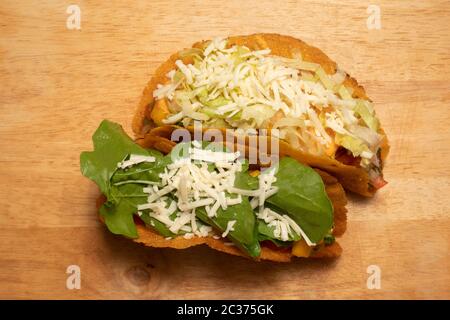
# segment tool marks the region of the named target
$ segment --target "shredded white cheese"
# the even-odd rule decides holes
[[[216,216],[219,208],[225,209],[229,206],[240,204],[246,192],[233,192],[235,174],[241,171],[242,167],[239,159],[240,153],[233,153],[200,149],[201,143],[196,141],[189,150],[187,157],[176,160],[165,168],[164,172],[160,174],[161,182],[157,185],[153,185],[143,188],[144,192],[148,194],[147,202],[137,206],[141,215],[143,210],[149,210],[149,215],[167,226],[171,232],[176,234],[181,231],[185,232],[185,238],[196,236],[203,237],[210,235],[212,227],[202,224],[195,215],[196,208],[204,207],[210,219]],[[216,164],[217,170],[212,170],[208,168],[207,162]],[[226,196],[227,193],[234,193],[234,196]],[[172,215],[178,211],[175,217]]]
[[[252,197],[250,204],[253,209],[257,209],[257,218],[262,220],[274,229],[274,236],[279,240],[288,241],[294,233],[304,238],[308,245],[314,245],[296,222],[286,215],[281,215],[264,206],[266,200],[278,192],[278,188],[275,184],[277,180],[276,175],[277,168],[273,167],[262,171],[258,177],[259,187],[255,190],[247,190],[234,187],[235,174],[243,169],[237,153],[215,152],[208,150],[200,150],[201,143],[193,143],[187,158],[179,159],[168,166],[160,175],[161,183],[157,185],[150,185],[142,190],[148,194],[147,202],[138,206],[138,216],[142,215],[144,210],[148,210],[151,217],[166,225],[172,233],[177,234],[181,231],[184,232],[183,238],[190,239],[195,236],[202,237],[210,236],[212,232],[212,227],[205,225],[198,220],[196,213],[197,208],[204,207],[209,218],[215,218],[220,208],[224,210],[228,207],[242,203],[242,197]],[[235,228],[236,220],[232,220],[227,223],[226,228],[222,234],[223,238],[227,237]],[[210,170],[205,161],[216,164],[217,170]],[[144,159],[134,157],[132,161],[139,161]]]
[[[286,140],[297,148],[319,155],[334,155],[337,142],[336,133],[362,138],[360,133],[354,130],[354,125],[358,123],[368,129],[364,119],[354,109],[360,100],[354,99],[343,84],[346,74],[339,69],[334,75],[328,75],[319,64],[303,61],[300,56],[292,59],[271,55],[270,49],[252,51],[245,47],[235,45],[227,48],[227,40],[216,38],[207,45],[202,56],[197,57],[196,63],[186,65],[178,59],[175,63],[181,75],[180,79],[175,77],[175,72],[169,72],[168,77],[171,81],[164,85],[159,85],[152,95],[157,99],[167,99],[170,104],[172,112],[163,122],[174,123],[182,121],[185,126],[190,125],[195,118],[208,124],[214,124],[217,119],[231,128],[266,128],[281,120],[287,120],[278,123],[281,138]],[[368,150],[362,157],[368,159],[373,159],[379,146],[373,141],[363,140]],[[375,117],[370,101],[363,100],[363,104],[367,107],[369,117]],[[361,165],[366,166],[370,161],[362,161]],[[296,124],[291,125],[296,120],[302,120]]]
[[[117,167],[123,169],[127,168],[140,163],[147,162],[155,162],[155,157],[149,156],[139,155],[131,154],[128,160],[125,160],[118,163]]]
[[[234,231],[234,225],[236,224],[236,220],[232,220],[228,221],[226,229],[222,234],[223,239],[224,238],[228,236],[229,232]]]

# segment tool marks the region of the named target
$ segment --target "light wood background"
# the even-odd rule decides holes
[[[0,298],[136,298],[140,299],[179,298],[276,298],[300,299],[321,298],[450,298],[450,84],[450,1],[272,1],[110,1],[47,1],[1,0],[0,10]],[[390,138],[392,149],[385,172],[389,184],[370,201],[350,196],[348,230],[340,240],[344,250],[343,256],[335,261],[296,260],[291,264],[257,263],[199,247],[182,251],[145,248],[109,234],[97,221],[94,201],[98,193],[96,186],[79,173],[79,153],[92,148],[91,136],[101,120],[105,118],[122,123],[129,133],[131,118],[143,88],[157,66],[173,52],[201,39],[256,32],[274,32],[295,36],[319,47],[362,83],[375,103],[383,125]],[[81,267],[81,290],[66,290],[66,268],[73,263]],[[382,30],[368,30],[366,9],[371,2],[380,6]],[[66,8],[75,2],[81,9],[81,30],[68,30]],[[368,265],[381,267],[381,290],[369,290],[366,285]]]

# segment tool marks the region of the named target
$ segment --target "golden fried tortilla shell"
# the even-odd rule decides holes
[[[244,45],[252,50],[271,49],[272,54],[289,58],[293,58],[300,55],[304,60],[320,64],[328,74],[335,74],[337,64],[319,49],[293,37],[274,34],[254,34],[246,36],[237,36],[228,38],[228,46],[236,45]],[[371,197],[377,190],[369,184],[369,175],[364,169],[344,164],[328,157],[318,157],[296,150],[283,141],[280,145],[281,156],[288,155],[293,157],[305,164],[325,170],[337,177],[344,188],[361,195]],[[153,92],[158,84],[167,82],[166,73],[175,68],[175,61],[180,58],[186,62],[190,58],[182,58],[179,53],[175,53],[157,69],[154,76],[145,88],[133,120],[133,131],[137,137],[142,137],[156,126],[163,126],[162,120],[166,118],[169,112],[165,103],[154,103]],[[368,99],[363,87],[359,85],[355,79],[346,74],[344,85],[353,89],[353,98]],[[383,162],[386,157],[389,149],[387,138],[381,145],[381,158]],[[206,41],[194,43],[193,48],[202,48]],[[384,131],[380,128],[379,132],[384,135]]]
[[[186,239],[181,236],[168,240],[149,228],[138,224],[137,227],[139,237],[132,240],[150,247],[159,247],[180,249],[184,249],[193,246],[205,244],[216,250],[234,255],[249,258],[248,256],[236,247],[227,242],[223,239],[215,239],[211,237],[195,237],[191,239]],[[323,171],[315,169],[321,176],[324,182],[327,194],[333,204],[334,212],[334,224],[333,235],[338,236],[342,235],[345,231],[346,227],[346,207],[347,201],[344,190],[336,178]],[[146,148],[150,148],[157,149],[166,155],[176,144],[165,137],[170,137],[171,130],[165,128],[158,128],[154,131],[162,136],[148,134],[136,141],[140,145]],[[292,256],[291,252],[286,250],[269,247],[262,244],[261,248],[262,250],[259,259],[278,262],[289,262]],[[336,242],[331,245],[326,246],[322,244],[316,247],[312,252],[310,257],[317,258],[331,258],[340,256],[342,252],[342,247]]]

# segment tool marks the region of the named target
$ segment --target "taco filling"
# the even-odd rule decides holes
[[[386,138],[381,128],[372,104],[369,100],[352,97],[352,89],[343,84],[347,75],[339,70],[333,75],[327,74],[320,64],[304,61],[300,55],[290,58],[271,55],[270,49],[252,51],[245,46],[227,45],[227,40],[216,39],[205,43],[202,48],[192,48],[180,53],[181,60],[176,61],[176,68],[167,74],[167,81],[158,85],[153,95],[156,100],[151,116],[157,125],[174,124],[186,127],[192,126],[194,121],[201,121],[204,127],[248,129],[278,129],[279,137],[287,142],[293,147],[313,155],[330,157],[344,163],[348,162],[367,171],[373,187],[378,188],[385,184],[382,175],[381,147]]]
[[[175,146],[169,154],[165,155],[156,150],[141,147],[129,138],[117,124],[104,120],[94,135],[94,151],[81,153],[81,172],[96,183],[106,198],[100,209],[100,213],[110,232],[133,238],[139,237],[134,220],[137,216],[147,227],[169,240],[178,237],[189,239],[200,237],[224,238],[251,257],[260,257],[261,244],[267,241],[277,247],[290,249],[295,256],[307,256],[318,245],[330,245],[335,241],[332,235],[333,221],[333,206],[326,193],[323,181],[317,172],[289,157],[282,158],[277,164],[263,171],[250,171],[247,160],[241,158],[239,153],[230,152],[220,144],[200,142],[181,143]]]

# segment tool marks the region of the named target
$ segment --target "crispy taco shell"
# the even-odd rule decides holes
[[[251,258],[230,243],[223,239],[215,239],[211,237],[195,237],[191,239],[186,239],[181,236],[169,240],[142,224],[137,223],[137,228],[139,237],[132,240],[150,247],[183,249],[198,245],[205,244],[214,249],[219,251],[238,256]],[[333,236],[339,236],[345,232],[346,226],[346,210],[345,206],[347,201],[343,188],[335,178],[323,171],[315,169],[321,176],[324,182],[326,191],[333,205],[334,211],[334,223]],[[165,154],[169,153],[176,143],[160,135],[146,134],[143,138],[136,140],[138,144],[146,148],[152,148],[160,151]],[[291,250],[278,248],[268,243],[262,243],[261,248],[261,254],[259,259],[278,262],[290,262],[292,255]],[[310,257],[317,258],[331,258],[340,256],[342,249],[338,243],[335,242],[331,245],[319,245],[311,252]],[[97,202],[98,208],[106,199],[103,195]]]
[[[313,62],[321,65],[327,74],[334,74],[337,68],[336,63],[320,50],[292,37],[275,34],[255,34],[246,36],[237,36],[228,38],[228,45],[244,45],[252,50],[271,49],[272,54],[288,58],[292,58],[300,54],[305,61]],[[376,190],[369,182],[369,176],[366,170],[357,166],[345,164],[329,157],[316,156],[297,150],[284,141],[280,141],[280,156],[289,155],[310,166],[324,170],[334,175],[346,189],[364,196],[373,196]],[[133,120],[133,130],[136,137],[141,138],[153,128],[163,125],[162,120],[168,116],[169,112],[162,99],[156,104],[153,96],[153,92],[159,84],[167,82],[166,74],[171,70],[176,68],[175,61],[179,59],[186,63],[190,63],[190,57],[180,57],[180,53],[175,53],[156,70],[155,74],[144,90]],[[353,98],[368,99],[363,87],[359,85],[355,79],[346,74],[343,85],[353,89]],[[383,164],[389,150],[388,142],[385,137],[382,142],[380,157]],[[204,41],[193,44],[193,48],[200,48],[204,45]],[[380,128],[378,132],[384,136],[384,131]]]

